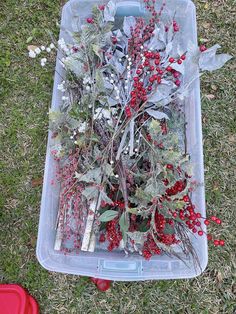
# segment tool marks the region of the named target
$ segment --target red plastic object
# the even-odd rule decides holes
[[[31,314],[38,314],[39,312],[39,308],[37,303],[35,299],[30,295],[28,295],[29,303],[29,308],[28,313]]]
[[[110,287],[111,281],[109,280],[101,279],[92,277],[90,278],[91,282],[92,282],[97,286],[98,290],[105,292],[106,291],[109,289],[110,289]]]
[[[0,313],[3,314],[38,314],[39,312],[38,304],[37,303],[32,296],[29,295],[22,287],[18,285],[8,284],[0,284]]]

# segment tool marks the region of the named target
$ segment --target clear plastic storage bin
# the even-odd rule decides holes
[[[41,207],[39,228],[37,246],[37,257],[41,265],[48,270],[57,272],[97,277],[103,279],[107,279],[119,281],[136,281],[158,279],[192,278],[200,274],[205,268],[207,264],[207,242],[206,237],[193,237],[192,241],[195,250],[198,256],[201,269],[197,267],[193,260],[189,259],[184,262],[174,257],[169,257],[165,255],[152,257],[150,262],[138,255],[125,256],[124,252],[109,252],[102,250],[95,251],[94,253],[84,252],[77,254],[70,254],[66,255],[54,250],[54,245],[56,233],[55,227],[57,217],[59,198],[59,185],[55,187],[51,185],[51,180],[55,178],[55,162],[50,152],[50,147],[52,143],[51,137],[49,132]],[[195,166],[194,177],[200,184],[199,188],[194,192],[192,198],[199,211],[205,216],[204,176],[201,121],[200,88],[199,80],[196,80],[192,90],[186,100],[187,138],[188,151]],[[196,12],[194,4],[188,0],[167,0],[166,11],[173,16],[175,13],[175,18],[181,25],[181,46],[186,47],[189,41],[197,43]],[[70,40],[68,33],[64,30],[74,31],[78,30],[80,24],[90,13],[91,9],[94,4],[101,4],[101,1],[79,0],[70,0],[64,7],[62,12],[61,29],[60,36],[66,40]],[[144,15],[144,9],[140,1],[117,1],[117,16]],[[57,86],[61,81],[61,74],[63,77],[63,70],[57,59],[52,102],[52,108],[56,108],[60,106],[61,98]]]

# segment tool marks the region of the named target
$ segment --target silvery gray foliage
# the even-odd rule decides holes
[[[183,62],[182,64],[174,63],[170,66],[175,70],[179,72],[183,75],[185,75],[185,63]]]
[[[167,119],[168,119],[170,118],[166,115],[168,114],[163,113],[163,112],[151,109],[147,109],[146,112],[151,116],[158,120]]]
[[[64,62],[66,69],[72,72],[78,77],[83,77],[84,74],[83,69],[83,64],[77,59],[72,55],[72,56],[66,58]]]
[[[216,70],[224,66],[224,64],[232,58],[233,57],[228,54],[216,54],[217,50],[222,47],[221,46],[217,44],[213,46],[200,54],[199,63],[199,67],[201,70],[212,71]]]
[[[161,103],[162,105],[167,104],[169,103],[169,99],[167,103],[166,102],[166,101],[176,88],[175,84],[172,81],[162,80],[162,82],[158,87],[150,96],[147,101],[149,102],[147,103],[152,103],[157,105]]]
[[[124,17],[123,30],[125,34],[127,37],[131,37],[131,27],[134,28],[136,23],[136,19],[132,16],[128,16],[130,17]]]
[[[159,27],[157,26],[156,26],[154,31],[154,35],[150,41],[148,45],[148,48],[151,49],[151,48],[155,50],[162,50],[164,49],[166,45],[165,32],[164,26],[162,23]]]
[[[104,13],[104,18],[105,22],[114,22],[115,18],[114,19],[116,12],[116,6],[115,1],[111,0],[112,1],[109,1],[105,8]]]

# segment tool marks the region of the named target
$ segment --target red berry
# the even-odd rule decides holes
[[[179,26],[177,25],[174,26],[174,31],[177,32],[179,31]]]
[[[222,222],[220,219],[216,219],[216,221],[215,222],[220,225]]]
[[[110,287],[111,280],[110,282],[110,280],[98,279],[96,284],[97,284],[98,289],[101,291],[107,291]]]
[[[118,40],[114,35],[112,38],[112,42],[114,45],[117,44]]]
[[[210,221],[206,219],[204,222],[205,225],[209,225],[210,223]]]
[[[185,202],[189,202],[189,200],[190,200],[188,195],[185,195],[183,198],[184,203]]]
[[[126,115],[129,119],[132,115],[130,107],[126,107],[125,110]]]
[[[160,84],[162,80],[161,76],[157,76],[157,80],[158,84]]]
[[[173,71],[172,70],[172,67],[169,66],[165,69],[169,72]]]
[[[219,243],[220,246],[224,246],[225,245],[225,241],[224,240],[220,240]]]
[[[175,59],[171,57],[170,59],[169,57],[169,62],[172,63],[176,60]]]
[[[217,246],[219,245],[219,240],[214,240],[214,245]]]
[[[104,11],[105,7],[105,5],[100,5],[98,6],[99,10]]]
[[[177,217],[177,213],[175,212],[171,215],[176,218]]]
[[[199,48],[201,52],[203,52],[207,50],[207,49],[205,45],[201,45]]]
[[[199,230],[201,231],[198,231],[198,235],[201,236],[203,236],[203,231]]]
[[[180,58],[177,62],[179,65],[182,64],[182,60]]]
[[[196,217],[199,218],[201,218],[201,216],[202,218],[201,213],[196,213]]]
[[[168,164],[167,163],[166,168],[172,170],[173,169],[173,165],[172,164]]]
[[[142,72],[139,68],[136,72],[137,75],[140,75]]]
[[[158,59],[155,60],[155,65],[159,65],[160,64],[160,60]]]
[[[152,86],[148,86],[147,90],[148,88],[148,91],[152,91]]]
[[[186,58],[186,55],[182,55],[181,58],[183,60],[187,59]]]
[[[151,72],[153,72],[155,68],[156,67],[152,66],[149,68]]]
[[[212,240],[212,236],[213,235],[209,234],[208,233],[207,238],[210,242]]]
[[[87,23],[91,24],[95,23],[94,22],[93,18],[87,18]]]
[[[217,217],[216,216],[212,216],[211,219],[212,221],[216,221],[217,219]]]
[[[105,235],[102,233],[99,238],[99,242],[103,243],[104,242],[106,241]]]
[[[180,73],[176,71],[174,72],[173,73],[174,78],[178,78],[180,75]]]
[[[153,83],[155,79],[154,78],[153,76],[149,78],[149,82],[152,83]]]
[[[181,81],[180,80],[176,80],[175,82],[176,86],[180,86],[181,85]]]

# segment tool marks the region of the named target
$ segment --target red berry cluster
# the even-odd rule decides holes
[[[158,23],[160,21],[159,17],[160,17],[166,4],[166,1],[164,0],[160,9],[159,12],[156,11],[155,6],[156,0],[144,0],[145,6],[148,11],[152,14],[153,18],[153,23]]]
[[[174,32],[178,32],[179,30],[179,26],[175,20],[173,22],[173,26]]]
[[[146,101],[147,99],[147,92],[145,88],[143,88],[143,82],[141,82],[139,81],[139,77],[135,77],[133,78],[134,82],[133,86],[134,88],[131,92],[131,98],[130,103],[126,106],[125,111],[127,117],[130,118],[132,117],[132,109],[136,111],[138,110],[139,106],[141,103]]]
[[[166,188],[166,192],[167,196],[172,196],[177,194],[181,192],[185,189],[186,185],[186,181],[184,181],[180,180],[176,181],[174,185],[171,187],[167,189]]]
[[[161,254],[161,250],[160,249],[156,244],[156,243],[153,238],[151,234],[149,234],[146,241],[144,243],[142,253],[143,257],[147,260],[148,260],[154,255],[159,255]]]
[[[164,232],[166,221],[164,216],[156,211],[155,216],[155,224],[157,232],[162,234]]]
[[[136,21],[135,28],[131,28],[131,37],[128,41],[128,52],[132,59],[133,60],[135,60],[138,55],[139,57],[139,53],[141,52],[141,47],[144,43],[145,39],[147,40],[143,34],[142,32],[144,25],[144,19],[142,18],[137,18]]]
[[[120,228],[118,224],[118,219],[113,219],[113,220],[108,222],[106,225],[106,239],[109,243],[108,247],[108,251],[112,251],[113,249],[118,248],[122,239],[122,233],[120,232]]]
[[[168,224],[172,226],[174,226],[174,221],[171,219],[167,219],[161,214],[157,211],[156,210],[155,217],[155,222],[156,230],[158,234],[158,240],[163,243],[167,245],[172,245],[178,243],[178,242],[176,239],[174,234],[165,234],[165,232],[164,232],[166,224]]]

